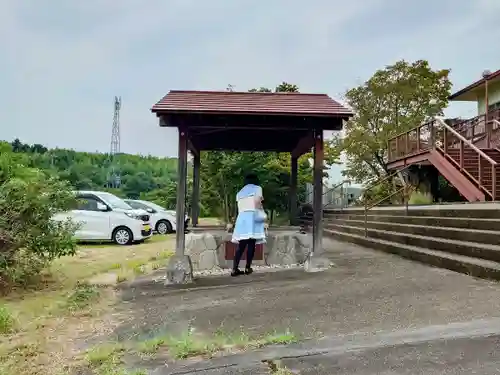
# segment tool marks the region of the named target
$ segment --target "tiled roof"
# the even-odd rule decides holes
[[[263,93],[219,91],[175,91],[170,92],[151,108],[153,113],[164,113],[185,112],[200,113],[267,114],[337,116],[348,117],[353,115],[351,111],[325,94],[287,93]]]

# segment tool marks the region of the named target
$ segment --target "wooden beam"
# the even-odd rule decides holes
[[[208,129],[252,129],[256,130],[277,129],[293,131],[300,130],[312,130],[316,128],[335,131],[343,129],[343,121],[348,119],[351,116],[319,116],[315,115],[303,116],[292,116],[284,114],[270,115],[228,114],[224,115],[216,113],[212,114],[180,113],[166,113],[159,116],[165,119],[160,122],[160,126],[177,127],[185,124],[191,127],[200,127]]]
[[[176,209],[176,256],[184,256],[185,244],[185,228],[186,200],[187,161],[188,134],[186,128],[178,128],[178,172],[177,196]]]
[[[314,145],[315,143],[313,132],[309,132],[309,133],[301,138],[291,153],[293,157],[297,158],[306,153],[309,152]]]
[[[198,157],[200,156],[200,152],[198,148],[194,145],[191,139],[188,139],[187,144],[188,149],[192,154],[194,157],[198,156]]]
[[[192,223],[193,227],[197,227],[198,223],[200,207],[199,203],[200,193],[200,166],[201,166],[199,153],[194,155],[193,162],[193,183],[192,198],[191,211],[192,209],[191,215]]]
[[[157,116],[159,117],[159,126],[162,127],[168,127],[173,125],[169,124],[169,122],[168,122],[166,117],[162,115]]]
[[[323,223],[323,204],[322,200],[323,194],[323,185],[322,180],[323,176],[324,156],[323,131],[317,128],[314,135],[314,152],[313,181],[313,247],[310,255],[321,253],[322,249]]]

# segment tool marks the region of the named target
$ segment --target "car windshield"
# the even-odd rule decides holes
[[[165,208],[162,207],[152,202],[144,202],[144,204],[156,210],[157,211],[165,211]]]
[[[112,207],[110,208],[117,209],[130,210],[133,208],[123,200],[120,198],[112,194],[108,193],[101,193],[100,196]]]

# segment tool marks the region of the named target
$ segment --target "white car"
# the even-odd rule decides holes
[[[134,209],[127,204],[124,200],[108,192],[92,191],[78,191],[75,192],[79,202],[77,208],[68,212],[55,215],[54,220],[62,220],[70,218],[76,223],[80,223],[80,228],[76,231],[75,236],[77,240],[84,241],[112,241],[120,245],[127,245],[133,242],[141,242],[152,236],[152,229],[150,221],[150,215],[146,211]]]
[[[135,200],[127,199],[124,201],[132,207],[132,208],[145,210],[147,212],[151,215],[151,224],[153,229],[159,234],[163,234],[172,233],[176,231],[176,212],[174,211],[168,210],[152,202],[140,200]],[[185,219],[185,228],[187,228],[189,222],[189,218],[186,214]]]

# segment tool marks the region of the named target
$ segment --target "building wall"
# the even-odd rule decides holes
[[[488,99],[489,105],[495,104],[500,102],[500,82],[493,84],[489,84],[488,89]],[[478,103],[478,115],[481,115],[485,113],[485,98],[484,91],[478,98],[477,105]]]

